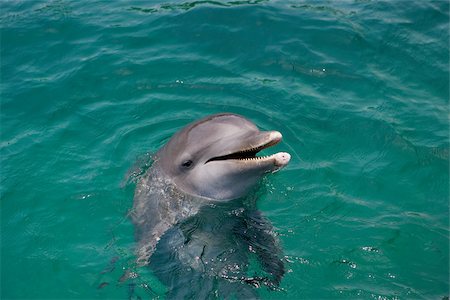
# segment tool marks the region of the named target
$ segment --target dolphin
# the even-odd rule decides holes
[[[239,115],[228,113],[221,113],[208,116],[190,124],[178,131],[155,155],[151,166],[142,177],[136,186],[131,217],[134,224],[137,242],[136,254],[138,266],[149,265],[152,256],[161,240],[172,231],[172,236],[181,235],[185,237],[190,234],[186,224],[195,223],[195,217],[213,215],[215,206],[220,207],[244,198],[257,184],[265,174],[276,172],[288,164],[290,160],[289,153],[281,152],[266,156],[257,156],[258,152],[279,143],[283,137],[279,131],[260,131],[255,124]],[[250,241],[259,235],[247,235],[252,232],[251,223],[266,224],[256,211],[250,209],[235,220],[231,227],[248,228],[237,234]],[[205,254],[204,248],[200,252],[195,245],[184,255],[197,258]],[[273,239],[263,234],[271,229],[263,226],[256,230],[265,241]],[[278,275],[275,281],[277,285],[284,272],[282,265],[271,270]],[[270,245],[259,252],[263,259],[270,256]],[[172,244],[177,243],[177,239],[172,239]],[[217,219],[204,219],[212,222]],[[195,256],[191,251],[198,252]],[[246,214],[248,218],[241,217]],[[253,244],[260,243],[255,240]],[[220,239],[214,242],[220,243]]]

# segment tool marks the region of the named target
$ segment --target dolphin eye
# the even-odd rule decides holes
[[[183,162],[182,165],[183,167],[188,168],[192,166],[193,162],[192,160],[187,160]]]

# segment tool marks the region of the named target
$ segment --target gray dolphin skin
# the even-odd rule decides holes
[[[140,266],[149,264],[160,240],[171,231],[182,231],[187,225],[180,226],[183,222],[187,222],[206,207],[219,206],[244,198],[255,186],[265,174],[276,172],[288,164],[290,157],[288,153],[282,152],[267,156],[256,157],[258,152],[280,142],[283,136],[277,131],[261,131],[250,121],[236,114],[224,113],[209,116],[188,125],[175,134],[155,155],[153,163],[137,184],[131,216],[135,227],[137,243],[136,256]],[[282,266],[273,272],[278,273],[278,281],[284,272]],[[194,255],[197,259],[206,253],[203,245],[203,250]],[[221,244],[219,238],[216,242]],[[241,221],[236,221],[234,226]],[[212,214],[210,209],[208,215]]]

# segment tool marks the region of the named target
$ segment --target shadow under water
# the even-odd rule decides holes
[[[271,223],[255,209],[255,201],[250,197],[224,203],[207,205],[202,207],[197,214],[174,226],[165,233],[157,244],[156,250],[151,259],[150,267],[158,278],[168,287],[167,299],[188,299],[231,298],[243,299],[258,298],[256,288],[266,286],[271,289],[276,289],[285,271],[280,248],[277,239],[274,234]]]

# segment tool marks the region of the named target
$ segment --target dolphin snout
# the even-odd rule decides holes
[[[278,131],[270,131],[269,139],[272,141],[271,144],[275,144],[281,141],[282,139],[282,134]]]
[[[277,168],[272,172],[275,172],[279,170],[288,164],[291,158],[291,156],[289,153],[285,152],[280,152],[278,153],[272,155],[272,156],[274,159],[274,163]]]

